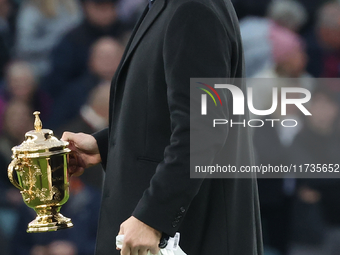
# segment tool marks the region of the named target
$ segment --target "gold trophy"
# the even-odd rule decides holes
[[[40,112],[34,112],[35,118],[34,126],[35,130],[28,131],[25,135],[25,140],[22,144],[12,148],[13,153],[12,157],[13,159],[8,168],[8,175],[9,179],[14,186],[19,189],[25,203],[36,211],[37,215],[36,219],[29,223],[27,233],[33,233],[46,232],[73,227],[71,219],[65,217],[59,212],[62,205],[67,202],[69,195],[69,181],[67,169],[67,157],[71,150],[67,148],[68,142],[59,140],[53,135],[53,131],[48,129],[42,129],[42,123],[39,117]],[[15,172],[17,177],[15,179]]]

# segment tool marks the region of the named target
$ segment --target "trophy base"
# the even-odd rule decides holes
[[[57,214],[45,215],[39,215],[31,222],[28,225],[27,233],[38,233],[56,231],[61,229],[65,229],[73,227],[73,223],[72,223],[70,218],[65,217],[61,214],[59,213],[55,213]]]

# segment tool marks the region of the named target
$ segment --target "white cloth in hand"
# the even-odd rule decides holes
[[[169,246],[174,246],[174,242],[171,242],[171,238],[170,237],[168,244],[164,249],[160,249],[160,251],[156,254],[151,254],[149,250],[147,254],[148,255],[187,255],[186,252],[185,254],[181,248],[177,244],[175,248]],[[116,236],[116,245],[119,249],[123,249],[122,248],[124,237],[124,235],[120,235]]]

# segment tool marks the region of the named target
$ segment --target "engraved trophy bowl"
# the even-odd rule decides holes
[[[42,123],[39,117],[40,112],[34,112],[35,118],[34,126],[35,130],[28,131],[25,135],[25,141],[21,144],[12,148],[12,161],[8,167],[8,175],[9,179],[14,186],[19,189],[24,201],[26,205],[34,209],[37,214],[36,218],[28,224],[27,233],[33,233],[46,232],[73,227],[71,219],[64,217],[60,212],[61,206],[66,203],[69,197],[69,182],[67,168],[67,157],[71,150],[67,148],[68,142],[59,140],[53,135],[53,131],[48,129],[42,129]]]

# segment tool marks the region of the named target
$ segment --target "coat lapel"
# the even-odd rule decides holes
[[[166,0],[155,0],[155,1],[151,9],[149,11],[149,7],[146,7],[141,17],[137,23],[132,33],[121,61],[117,69],[115,76],[113,77],[111,90],[110,103],[110,109],[111,115],[110,113],[109,122],[111,126],[112,118],[114,114],[114,106],[117,89],[117,82],[119,78],[119,75],[124,65],[131,55],[134,49],[135,49],[145,33],[165,7],[166,3]]]
[[[155,0],[155,1],[152,7],[145,16],[140,25],[137,29],[136,33],[134,34],[130,45],[128,46],[126,55],[123,62],[122,66],[124,66],[124,64],[132,53],[148,29],[152,24],[154,21],[163,10],[165,7],[166,0]]]

